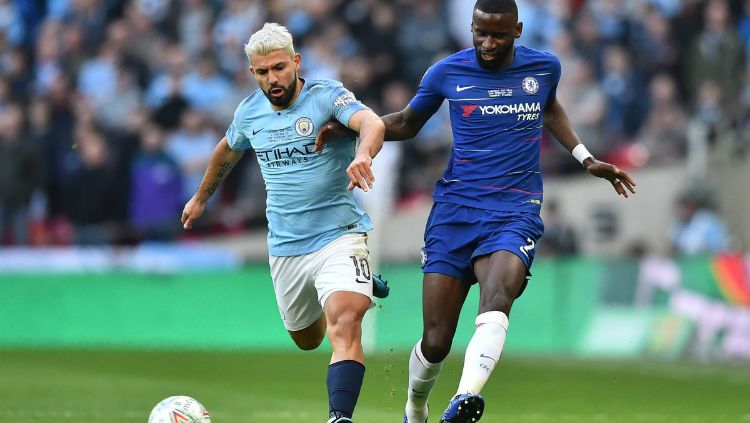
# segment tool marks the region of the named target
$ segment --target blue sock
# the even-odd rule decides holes
[[[349,360],[345,360],[329,365],[327,376],[327,382],[329,401],[329,417],[344,417],[351,418],[361,389],[365,370],[365,366],[357,361]]]

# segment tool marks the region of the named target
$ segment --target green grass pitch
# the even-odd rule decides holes
[[[256,354],[249,352],[56,351],[27,350],[23,351],[0,351],[0,421],[17,423],[32,422],[146,422],[149,411],[162,398],[176,394],[193,395],[208,408],[214,423],[244,423],[267,422],[323,423],[327,415],[325,382],[326,355],[319,353],[288,352]],[[670,423],[699,423],[750,422],[750,366],[626,361],[588,361],[558,358],[524,357],[504,357],[483,393],[487,401],[483,423]],[[401,423],[405,393],[407,353],[393,353],[369,358],[366,378],[354,420],[358,423]],[[462,361],[460,355],[452,355],[447,361],[431,397],[432,407],[430,421],[436,423],[458,380]]]

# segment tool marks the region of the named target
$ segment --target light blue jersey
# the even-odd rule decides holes
[[[312,153],[318,129],[332,118],[347,126],[350,118],[357,111],[367,109],[340,82],[331,80],[307,80],[294,104],[285,110],[275,111],[261,90],[256,90],[239,105],[226,135],[230,147],[236,151],[252,148],[256,153],[264,180],[267,194],[266,212],[269,223],[268,239],[269,253],[274,256],[295,256],[315,252],[347,232],[365,232],[373,228],[371,220],[356,200],[353,192],[347,190],[349,179],[345,172],[355,155],[355,137],[326,144],[323,154]]]

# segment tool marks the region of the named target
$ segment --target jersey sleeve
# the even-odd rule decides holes
[[[251,148],[250,140],[248,138],[241,129],[244,112],[245,108],[243,106],[247,103],[244,100],[235,111],[233,119],[228,128],[225,135],[229,146],[232,150],[239,151],[245,150]]]
[[[553,104],[556,100],[556,92],[561,75],[561,66],[560,62],[558,58],[553,56],[550,64],[551,80],[551,88],[547,100],[546,105]]]
[[[428,69],[425,73],[420,83],[418,91],[412,99],[409,104],[412,109],[418,113],[422,114],[433,115],[439,108],[445,98],[441,92],[440,87],[443,76],[441,61]]]
[[[323,97],[324,101],[323,108],[334,118],[347,127],[350,119],[355,113],[361,110],[370,109],[359,101],[352,92],[347,89],[339,82],[331,84]]]

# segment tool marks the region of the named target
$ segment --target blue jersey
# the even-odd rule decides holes
[[[437,182],[433,198],[435,202],[445,202],[483,209],[503,211],[539,212],[543,197],[542,178],[539,158],[542,133],[542,115],[547,104],[554,102],[561,70],[559,61],[555,55],[516,45],[514,61],[510,67],[494,73],[479,66],[474,49],[467,49],[456,53],[435,64],[425,73],[417,93],[410,103],[412,109],[421,114],[434,114],[445,98],[449,100],[451,124],[454,142],[450,161],[442,179]]]
[[[366,232],[372,228],[371,220],[356,201],[353,192],[347,190],[349,180],[345,170],[355,156],[355,140],[353,136],[342,142],[327,143],[323,152],[318,154],[312,152],[317,130],[332,118],[347,126],[352,114],[367,108],[339,82],[330,80],[307,80],[296,100],[288,109],[275,111],[261,90],[257,90],[239,105],[226,135],[230,148],[237,151],[254,148],[264,180],[267,196],[266,212],[269,224],[268,238],[269,254],[276,256],[293,256],[307,254],[316,251],[347,232]]]

